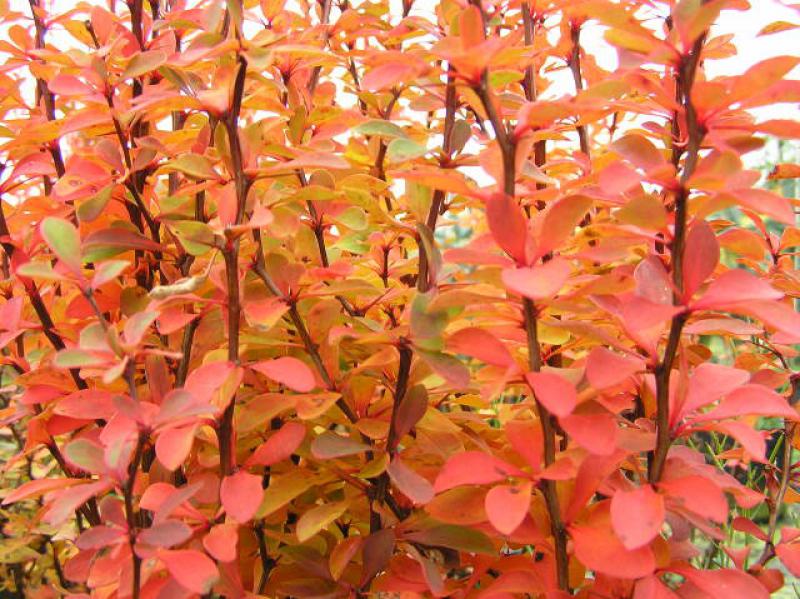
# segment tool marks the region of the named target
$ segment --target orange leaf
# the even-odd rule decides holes
[[[612,498],[610,510],[612,527],[626,549],[631,550],[647,545],[660,533],[666,515],[663,497],[653,491],[651,485],[644,485],[631,491],[617,491]]]
[[[518,528],[527,514],[530,506],[532,485],[532,481],[524,481],[517,485],[501,485],[493,487],[487,494],[485,500],[485,509],[490,522],[498,531],[505,535],[510,535]]]

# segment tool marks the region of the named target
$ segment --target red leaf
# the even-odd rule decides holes
[[[264,493],[261,477],[241,470],[223,479],[220,488],[220,500],[227,514],[240,523],[246,523],[255,515],[262,501]]]
[[[73,478],[43,478],[29,481],[12,490],[2,501],[2,505],[7,505],[21,500],[34,498],[58,489],[78,484],[85,481]]]
[[[499,532],[505,535],[510,535],[518,528],[527,514],[530,506],[532,485],[532,481],[524,481],[517,485],[498,485],[489,490],[485,499],[485,509],[490,522]]]
[[[189,591],[202,594],[208,593],[219,578],[219,573],[213,561],[203,553],[195,550],[164,550],[159,553],[159,558],[163,561],[173,579]]]
[[[92,389],[86,389],[74,392],[58,401],[54,408],[55,413],[73,418],[89,420],[100,419],[110,419],[116,410],[113,400],[114,394],[107,391]]]
[[[563,287],[570,275],[571,269],[569,262],[561,258],[555,258],[541,265],[530,267],[503,269],[502,279],[505,286],[511,291],[529,299],[536,300],[552,299]]]
[[[614,417],[609,414],[572,414],[559,418],[559,422],[572,439],[590,452],[597,455],[610,455],[615,451],[618,434],[618,429]]]
[[[644,362],[640,359],[617,354],[603,347],[597,347],[592,350],[587,359],[586,368],[586,375],[591,385],[596,389],[600,390],[615,386],[623,382],[636,373],[644,370]]]
[[[305,363],[298,359],[293,357],[286,356],[275,359],[260,362],[251,365],[251,368],[263,374],[269,378],[286,386],[295,391],[302,393],[306,393],[311,391],[316,387],[316,383],[313,372]]]
[[[447,343],[448,350],[454,353],[466,355],[480,360],[488,364],[504,367],[508,367],[516,364],[506,345],[491,333],[483,329],[472,327],[459,330],[448,338]]]
[[[206,403],[210,402],[215,391],[223,385],[228,377],[236,367],[233,363],[224,361],[206,363],[195,369],[188,376],[184,388],[192,394],[199,402]]]
[[[562,377],[551,372],[530,372],[525,375],[526,380],[533,390],[537,400],[546,407],[548,411],[557,416],[565,416],[571,413],[577,403],[577,394],[574,385]]]
[[[738,388],[728,394],[716,408],[708,412],[695,416],[694,421],[709,421],[748,415],[783,417],[794,420],[798,420],[798,414],[794,407],[790,406],[786,399],[772,390],[757,384],[749,384]]]
[[[168,471],[174,471],[185,461],[191,450],[193,443],[197,425],[193,424],[187,426],[175,427],[164,430],[157,437],[155,449],[159,461]]]
[[[542,466],[542,440],[543,436],[540,424],[533,420],[511,420],[504,426],[506,436],[514,450],[525,459],[534,472],[538,472]]]
[[[612,498],[610,512],[613,529],[627,550],[632,550],[647,545],[660,533],[666,515],[664,501],[662,496],[654,492],[650,485],[644,485],[632,491],[617,491]]]
[[[768,282],[744,270],[736,269],[724,273],[711,283],[705,293],[695,302],[690,307],[694,310],[715,309],[719,310],[738,306],[744,303],[759,300],[773,300],[783,298],[783,293],[770,286]]]
[[[235,561],[237,557],[238,529],[237,525],[229,523],[224,523],[213,526],[203,539],[203,545],[207,552],[218,561],[225,563]]]
[[[306,432],[306,428],[303,424],[296,422],[289,422],[284,425],[254,452],[246,462],[247,466],[256,465],[269,466],[289,458],[300,445],[305,437]]]
[[[392,481],[402,493],[416,504],[423,505],[431,501],[434,496],[434,491],[433,487],[428,480],[415,472],[404,464],[399,457],[395,457],[387,467],[387,471]]]
[[[603,507],[595,509],[588,521],[582,524],[570,526],[569,531],[574,544],[575,556],[586,567],[600,573],[617,578],[628,579],[638,578],[650,575],[656,567],[655,556],[648,545],[634,550],[628,550],[612,531],[608,511]]]
[[[77,538],[76,545],[79,549],[84,550],[99,549],[127,540],[128,536],[125,530],[111,526],[99,525],[86,530]]]
[[[510,196],[500,193],[496,193],[491,195],[486,202],[486,216],[489,228],[496,243],[519,264],[526,264],[526,247],[528,240],[528,223],[518,203]]]
[[[722,490],[712,481],[699,475],[691,475],[681,478],[661,481],[658,486],[670,500],[668,504],[683,508],[700,516],[718,522],[723,522],[727,519],[728,511],[728,503]]]
[[[435,493],[440,493],[454,487],[465,485],[477,485],[498,482],[510,476],[525,476],[525,474],[517,468],[489,454],[479,451],[467,451],[453,455],[448,460],[440,471],[434,485]]]
[[[731,569],[699,570],[686,565],[676,566],[668,569],[683,576],[705,594],[710,597],[723,597],[727,599],[769,599],[770,594],[762,584],[756,579],[743,571]]]
[[[750,377],[749,373],[744,370],[708,362],[700,365],[694,370],[690,378],[686,397],[680,409],[680,416],[674,419],[676,423],[685,415],[716,401],[720,398],[747,383]]]
[[[137,537],[137,541],[149,545],[167,548],[183,543],[189,539],[192,535],[192,530],[188,525],[179,520],[165,520],[141,531]]]
[[[683,294],[685,299],[690,299],[697,290],[714,271],[719,261],[720,255],[720,248],[713,230],[706,221],[699,221],[690,228],[686,238],[683,280]]]

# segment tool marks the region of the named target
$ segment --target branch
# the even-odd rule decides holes
[[[685,112],[688,140],[684,166],[675,200],[674,225],[674,233],[671,248],[673,284],[676,290],[673,302],[678,306],[682,301],[684,252],[688,215],[687,204],[689,193],[688,182],[696,167],[701,143],[704,133],[698,122],[696,111],[691,101],[691,92],[703,45],[706,37],[705,33],[696,40],[689,55],[681,58],[677,80],[678,92]],[[688,317],[687,313],[683,312],[672,318],[667,344],[662,361],[656,367],[654,371],[656,379],[656,420],[657,432],[656,447],[650,458],[648,479],[652,483],[658,482],[661,478],[669,449],[672,442],[669,427],[669,395],[671,371],[676,357],[682,331]]]
[[[556,562],[556,572],[559,588],[569,592],[567,541],[566,532],[562,519],[555,480],[543,480],[541,484],[551,524]],[[475,90],[492,124],[503,157],[504,171],[504,193],[512,197],[515,193],[515,145],[497,114],[488,90],[488,82],[487,71],[483,72],[480,85],[476,86]],[[541,347],[538,338],[537,310],[533,302],[527,298],[523,298],[523,307],[529,357],[529,369],[534,372],[540,372],[542,364]],[[544,457],[546,467],[555,462],[556,446],[555,431],[553,426],[552,417],[544,405],[534,397],[543,433]]]
[[[568,63],[573,76],[576,91],[576,95],[584,89],[581,67],[580,50],[580,34],[581,28],[579,24],[570,23],[571,53]],[[585,125],[579,125],[576,127],[579,138],[580,148],[583,153],[588,157],[590,156],[590,151],[587,131]]]
[[[235,81],[231,108],[223,123],[227,131],[234,174],[237,204],[235,224],[240,225],[245,217],[246,199],[252,181],[245,175],[242,150],[238,133],[240,112],[247,66],[247,62],[243,55],[238,54],[239,69]],[[227,240],[223,255],[225,263],[228,312],[228,360],[234,363],[239,363],[239,343],[241,310],[238,267],[240,238]],[[233,473],[235,466],[235,452],[233,446],[233,419],[236,397],[235,393],[222,415],[217,428],[220,456],[220,473],[223,478]]]

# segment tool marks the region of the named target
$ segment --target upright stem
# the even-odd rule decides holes
[[[584,89],[581,67],[580,48],[580,33],[581,29],[580,25],[576,23],[570,24],[571,52],[569,66],[573,76],[576,94]],[[587,131],[585,125],[578,125],[577,130],[581,150],[586,156],[590,156],[590,151]]]
[[[229,112],[223,122],[227,132],[231,155],[231,162],[233,166],[237,205],[235,224],[239,225],[244,221],[247,195],[251,184],[244,171],[244,163],[239,134],[239,116],[248,61],[239,53],[238,60],[239,69],[234,84],[233,101]],[[239,363],[239,344],[241,305],[239,289],[239,275],[238,268],[240,239],[236,238],[227,240],[223,255],[225,264],[228,311],[228,360],[234,363]],[[235,461],[233,421],[236,393],[223,412],[217,428],[220,456],[220,473],[223,478],[233,473],[235,469]]]
[[[475,89],[492,124],[502,156],[504,168],[503,177],[504,184],[503,189],[505,194],[513,197],[515,193],[515,158],[516,148],[496,110],[489,93],[487,73],[484,71],[480,84]],[[551,530],[553,537],[557,579],[559,588],[569,592],[567,541],[566,531],[562,518],[555,480],[541,480],[542,488],[551,524]],[[538,339],[537,309],[529,298],[523,298],[523,308],[529,356],[529,369],[534,372],[540,372],[542,365],[541,346]],[[556,448],[556,437],[551,415],[544,405],[535,398],[537,411],[542,427],[545,465],[548,466],[555,462]]]
[[[677,94],[685,112],[687,145],[679,189],[676,193],[674,212],[674,230],[671,248],[672,268],[672,279],[675,290],[674,303],[679,306],[683,301],[683,270],[688,211],[687,203],[689,194],[688,182],[696,167],[700,148],[704,132],[698,122],[696,111],[691,101],[691,91],[706,35],[704,34],[697,39],[688,55],[682,57],[678,67],[678,75],[676,80]],[[672,318],[666,347],[662,359],[654,370],[656,382],[656,447],[649,460],[649,481],[654,484],[661,479],[669,448],[671,444],[669,402],[671,373],[680,343],[680,337],[688,316],[684,311]]]

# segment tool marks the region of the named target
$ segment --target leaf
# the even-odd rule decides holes
[[[724,494],[716,484],[707,478],[697,475],[692,475],[663,481],[657,485],[669,500],[668,506],[679,507],[716,522],[725,522],[728,514],[728,504]]]
[[[137,78],[158,68],[166,62],[167,56],[165,52],[158,50],[152,50],[138,53],[131,59],[121,77],[122,79]]]
[[[690,228],[686,237],[684,255],[683,292],[684,298],[690,299],[699,288],[714,271],[719,261],[720,255],[720,249],[715,234],[706,221],[699,221]]]
[[[251,365],[250,367],[271,379],[284,385],[295,391],[302,393],[308,393],[316,387],[316,383],[313,371],[305,363],[298,359],[290,356],[286,356],[270,360],[262,361]]]
[[[404,137],[399,137],[392,140],[387,147],[386,158],[389,163],[393,163],[404,162],[424,155],[427,151],[426,147]]]
[[[768,176],[768,180],[779,180],[800,178],[800,164],[782,163],[774,166]]]
[[[512,258],[519,264],[527,264],[526,249],[528,242],[528,224],[521,209],[512,196],[500,193],[494,193],[486,200],[486,217],[489,228],[496,243]]]
[[[348,564],[352,561],[365,540],[360,536],[353,536],[344,539],[338,543],[331,551],[329,561],[329,570],[334,580],[339,580],[344,572]]]
[[[617,354],[603,347],[596,347],[589,354],[586,364],[586,375],[589,382],[595,389],[602,390],[621,384],[638,372],[644,371],[645,366],[643,360]]]
[[[306,426],[297,422],[289,422],[284,425],[264,443],[258,447],[254,453],[246,460],[246,465],[250,466],[254,465],[269,466],[287,459],[295,452],[305,438],[306,432]]]
[[[88,529],[81,533],[75,543],[78,548],[82,550],[92,550],[101,549],[108,546],[119,543],[128,538],[127,532],[120,528],[102,525],[98,525]]]
[[[167,167],[182,173],[197,180],[218,180],[219,176],[208,159],[198,154],[183,154],[167,163]]]
[[[213,561],[203,553],[195,550],[163,550],[157,555],[164,563],[171,576],[183,587],[191,592],[203,594],[208,593],[219,578],[219,573]]]
[[[332,523],[344,513],[347,509],[349,502],[345,501],[344,502],[323,504],[314,507],[301,515],[297,523],[296,532],[298,540],[302,543],[310,539],[320,531]]]
[[[776,546],[776,554],[787,569],[795,576],[800,576],[800,544],[795,544],[781,543]]]
[[[395,457],[387,467],[387,472],[391,480],[400,491],[414,503],[418,505],[423,505],[431,501],[434,496],[434,490],[429,481],[409,468],[401,461],[399,457]]]
[[[192,448],[197,428],[196,423],[185,426],[169,428],[161,432],[157,437],[155,446],[156,454],[160,463],[169,471],[175,471],[185,462]]]
[[[369,136],[377,136],[389,138],[407,137],[405,133],[401,127],[387,120],[373,119],[357,125],[353,130],[356,133]]]
[[[110,481],[106,480],[99,481],[72,487],[61,492],[50,504],[47,511],[43,517],[44,521],[53,526],[58,526],[62,524],[69,518],[74,515],[75,510],[91,498],[111,487]]]
[[[368,535],[363,542],[363,566],[361,580],[362,585],[371,580],[381,571],[386,568],[393,554],[395,542],[395,534],[393,529],[389,528],[384,528]]]
[[[264,492],[261,482],[261,477],[242,470],[224,478],[220,487],[220,500],[227,514],[240,523],[244,524],[253,518],[262,502]]]
[[[655,492],[650,485],[644,485],[631,491],[617,491],[612,498],[610,509],[611,520],[614,531],[626,549],[633,550],[648,544],[660,533],[666,516],[664,501],[663,497]]]
[[[358,442],[330,431],[326,431],[314,439],[311,445],[311,453],[315,458],[324,460],[338,458],[362,453],[370,449],[367,445]]]
[[[551,299],[557,295],[571,274],[571,267],[568,261],[562,258],[554,258],[540,266],[509,269],[503,269],[502,278],[504,284],[509,290],[522,296],[537,301]]]
[[[65,456],[69,462],[84,471],[97,474],[104,473],[106,469],[104,459],[104,451],[103,446],[96,442],[85,438],[72,440],[64,449]]]
[[[498,485],[488,491],[485,501],[485,509],[490,522],[499,532],[505,535],[510,535],[517,529],[524,519],[530,509],[532,485],[532,481],[524,481],[517,485]]]
[[[768,282],[755,276],[745,270],[735,269],[724,273],[711,283],[705,293],[690,306],[694,310],[715,309],[719,310],[737,306],[752,301],[773,300],[782,298],[783,294],[770,286]]]
[[[415,385],[407,391],[399,405],[395,414],[396,440],[398,442],[407,434],[408,434],[424,415],[428,406],[428,396],[426,388],[422,385]]]
[[[618,428],[613,415],[604,414],[572,414],[559,418],[559,423],[573,440],[593,454],[607,456],[612,454],[616,448],[618,433]]]
[[[162,246],[141,234],[130,230],[118,227],[91,232],[84,240],[82,248],[86,251],[96,251],[101,249],[136,250],[152,251],[155,252],[163,250]]]
[[[479,451],[466,451],[451,456],[440,470],[434,485],[434,489],[437,494],[457,486],[466,485],[478,485],[499,482],[511,476],[525,476],[522,471],[510,464],[487,453]]]
[[[771,595],[757,579],[743,571],[732,569],[699,570],[685,565],[669,567],[669,570],[683,576],[703,593],[713,597],[723,597],[727,599],[768,599]]]
[[[403,536],[407,540],[433,546],[440,546],[464,552],[488,555],[493,555],[497,552],[490,539],[483,533],[476,530],[460,526],[447,524],[435,526],[431,528],[417,532],[407,533]]]
[[[203,538],[203,546],[207,552],[219,562],[228,563],[233,562],[237,559],[238,527],[236,524],[228,523],[214,525]]]
[[[757,384],[747,384],[732,391],[724,399],[719,406],[708,412],[695,416],[694,421],[709,421],[748,415],[783,417],[792,420],[798,420],[798,414],[794,407],[790,406],[786,399],[772,390]]]
[[[467,355],[480,360],[488,364],[504,367],[510,367],[516,364],[507,347],[495,335],[483,329],[475,327],[470,327],[459,330],[447,339],[447,349],[453,353]]]
[[[2,501],[2,505],[9,505],[16,502],[28,499],[33,499],[49,492],[85,482],[81,479],[69,478],[44,478],[29,481],[12,490]]]
[[[602,508],[597,508],[585,523],[571,525],[568,529],[574,545],[575,556],[585,567],[615,578],[628,579],[640,578],[652,574],[656,566],[655,556],[648,545],[629,551],[611,530],[610,518],[605,503]]]
[[[550,413],[560,417],[570,414],[577,404],[577,395],[574,385],[564,378],[551,372],[530,372],[525,375],[526,380],[532,389],[538,401],[547,408]]]
[[[588,197],[580,195],[573,195],[565,197],[551,205],[536,220],[534,226],[534,237],[536,245],[535,252],[535,258],[541,257],[561,247],[573,234],[576,227],[590,209],[593,201]]]
[[[313,477],[310,477],[306,471],[297,470],[281,476],[272,476],[269,485],[264,494],[263,501],[257,513],[257,517],[261,518],[270,515],[290,502],[310,488],[314,483]]]
[[[47,217],[42,221],[40,229],[42,237],[60,261],[76,275],[82,276],[82,256],[80,238],[78,231],[72,224],[65,220],[54,217]]]
[[[185,523],[179,520],[165,520],[140,531],[136,538],[138,542],[159,547],[167,548],[184,543],[192,536],[192,529]]]

